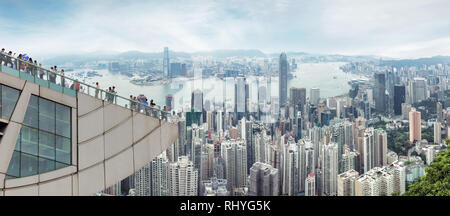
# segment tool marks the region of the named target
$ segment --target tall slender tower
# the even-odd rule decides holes
[[[288,68],[287,55],[283,52],[280,56],[279,63],[279,98],[280,104],[279,102],[280,107],[282,107],[286,104],[287,100],[287,84]]]
[[[421,140],[421,113],[415,110],[417,109],[414,108],[413,107],[409,113],[409,121],[410,137],[410,141],[411,143],[415,141],[416,140]]]
[[[168,47],[164,47],[164,52],[163,65],[163,69],[164,77],[169,78],[169,54]]]

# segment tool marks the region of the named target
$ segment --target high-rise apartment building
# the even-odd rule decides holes
[[[338,196],[354,196],[355,194],[354,181],[358,178],[359,174],[358,172],[352,169],[338,175]]]
[[[316,196],[316,178],[315,174],[311,172],[311,174],[310,172],[305,180],[305,196]]]
[[[437,121],[434,124],[434,143],[440,144],[441,142],[441,123]]]
[[[270,165],[265,163],[257,162],[250,168],[249,184],[248,189],[248,196],[277,196],[279,193],[279,174],[278,169],[274,168]]]
[[[413,107],[409,113],[409,128],[410,140],[408,140],[412,143],[415,141],[421,140],[421,113],[415,110],[417,109],[414,108]]]
[[[322,156],[322,180],[323,194],[329,196],[336,196],[337,194],[337,186],[338,164],[338,144],[336,143],[331,143],[324,145],[322,151],[323,151]]]
[[[187,156],[180,156],[176,162],[169,164],[169,196],[198,196],[198,170],[195,169],[194,165]]]
[[[167,159],[166,158],[164,153],[163,153],[153,160],[150,165],[151,169],[151,195],[154,196],[168,196],[169,194],[169,184],[168,180],[169,168],[169,164]]]
[[[221,147],[221,155],[225,163],[225,175],[227,180],[228,190],[233,193],[234,188],[238,188],[247,186],[247,152],[245,142],[242,140],[236,140],[230,139],[232,140],[227,140],[222,142]]]

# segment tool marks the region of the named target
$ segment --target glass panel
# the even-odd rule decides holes
[[[39,131],[39,156],[42,157],[54,160],[55,158],[55,135],[43,131]]]
[[[67,138],[59,136],[56,136],[56,161],[61,162],[68,164],[72,163],[71,162],[71,140]]]
[[[7,175],[13,176],[16,177],[20,177],[20,152],[16,151],[14,151],[9,166],[7,173]]]
[[[55,103],[45,99],[41,98],[39,98],[39,129],[54,133],[55,131]]]
[[[18,138],[16,142],[15,149],[13,150],[20,151],[21,149],[21,144],[20,146],[21,141],[20,143],[21,138],[21,134],[20,132]]]
[[[38,173],[38,160],[36,156],[33,156],[25,153],[21,153],[21,163],[20,176],[22,177],[34,175]]]
[[[71,136],[71,108],[66,106],[62,105],[56,103],[56,134],[59,135],[70,138]]]
[[[38,142],[39,136],[38,131],[37,129],[33,129],[25,126],[23,126],[21,130],[21,151],[27,153],[35,155],[39,154],[38,153]]]
[[[55,170],[55,161],[50,160],[43,158],[39,158],[39,173],[44,173],[50,171]]]
[[[38,109],[38,97],[33,95],[31,95],[30,99],[26,113],[23,123],[28,126],[35,128],[38,128],[39,126],[39,121],[38,116],[39,118]]]
[[[63,164],[63,163],[56,162],[56,169],[58,169],[63,168],[69,166],[67,164]]]
[[[0,112],[1,110],[1,118],[8,120],[9,120],[13,111],[19,96],[19,91],[15,89],[2,85],[1,88],[2,88],[1,93],[2,94],[0,103],[1,107]]]

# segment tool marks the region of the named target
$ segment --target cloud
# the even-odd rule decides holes
[[[0,5],[0,41],[12,49],[44,55],[80,52],[105,51],[121,51],[136,50],[150,52],[161,51],[166,45],[172,50],[189,52],[218,49],[259,49],[266,52],[297,51],[321,53],[384,54],[399,57],[415,57],[426,53],[430,55],[450,55],[447,38],[450,38],[450,14],[446,10],[450,5],[446,0],[407,0],[393,1],[329,0],[309,1],[281,0],[242,1],[238,0],[177,0],[155,1],[120,1],[116,0],[94,1],[81,0],[73,1],[54,1],[48,0],[39,5],[34,1],[8,1]]]

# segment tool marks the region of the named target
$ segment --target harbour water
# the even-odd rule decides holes
[[[173,95],[175,108],[179,109],[184,106],[190,105],[191,94],[195,89],[199,89],[203,91],[204,96],[203,103],[209,100],[211,104],[215,101],[217,103],[223,103],[224,99],[228,105],[234,100],[234,90],[235,80],[231,78],[220,79],[215,77],[205,78],[184,78],[178,79],[166,84],[159,84],[148,86],[137,85],[130,83],[130,78],[126,76],[108,73],[108,70],[96,70],[103,77],[88,77],[83,81],[94,86],[95,82],[99,82],[101,88],[106,89],[111,86],[115,86],[118,94],[127,98],[131,95],[136,96],[142,93],[157,104],[163,106],[165,105],[165,97],[169,94]],[[315,87],[320,88],[320,95],[322,98],[340,95],[347,93],[350,87],[348,81],[355,78],[359,78],[359,76],[344,72],[338,68],[345,63],[339,62],[333,62],[331,63],[310,63],[298,64],[298,68],[292,73],[294,77],[288,80],[288,89],[291,87],[306,88],[308,98],[310,89]],[[278,77],[263,77],[247,76],[246,81],[249,85],[249,96],[251,104],[258,102],[258,89],[264,92],[268,101],[273,97],[278,97]],[[69,74],[81,72],[84,70],[76,70]]]

